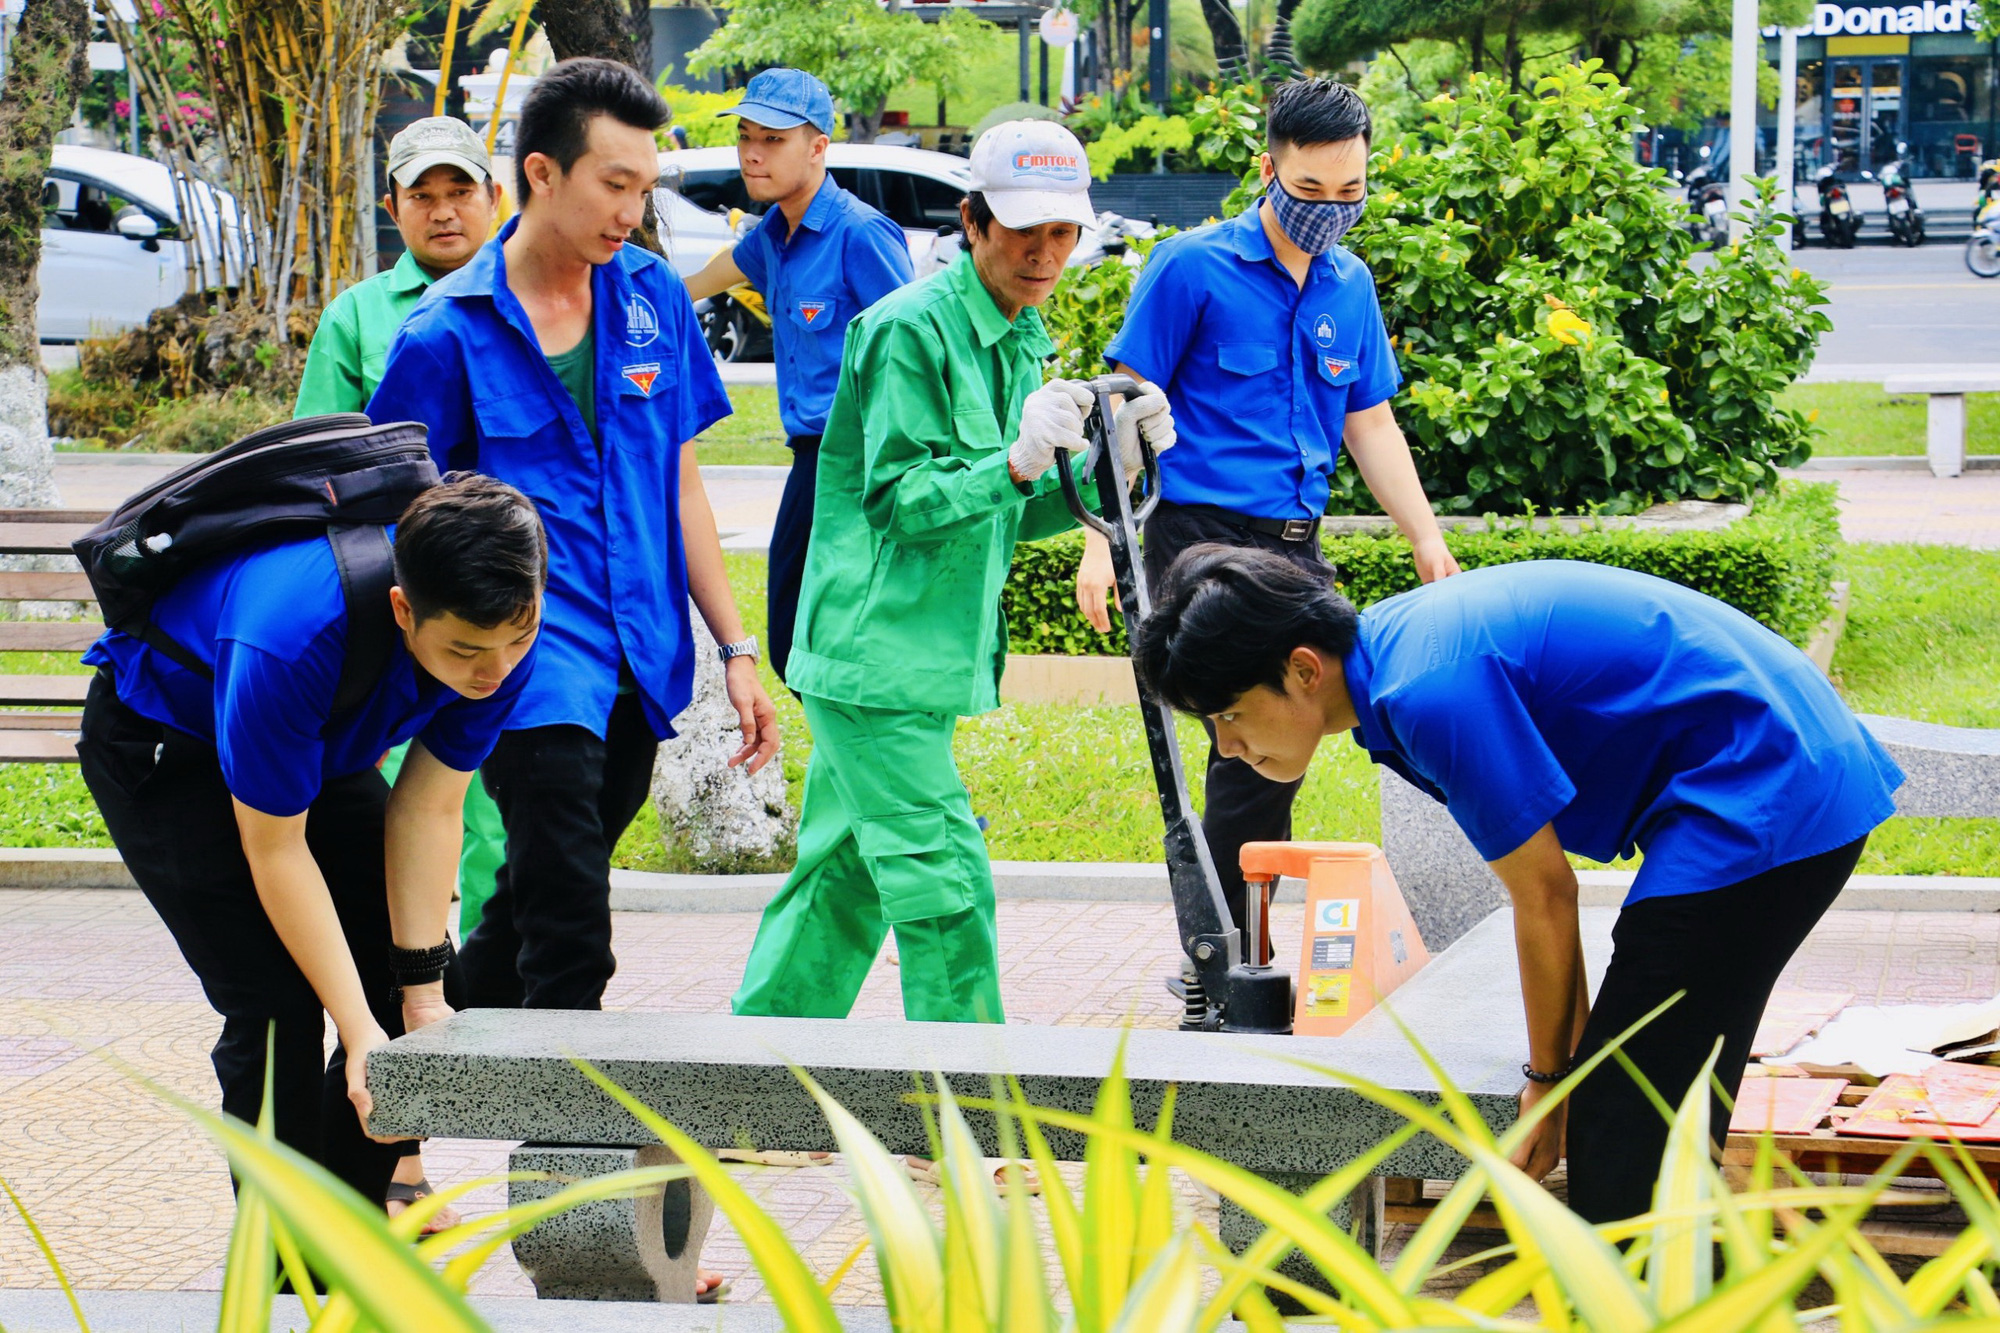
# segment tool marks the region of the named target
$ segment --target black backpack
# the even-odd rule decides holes
[[[358,412],[304,418],[266,428],[181,468],[128,500],[72,546],[96,593],[107,625],[140,640],[191,671],[213,676],[198,657],[158,628],[151,618],[153,603],[189,572],[214,558],[258,545],[325,534],[334,550],[347,614],[347,648],[335,695],[334,713],[363,703],[392,659],[396,628],[386,594],[394,581],[391,547],[385,528],[396,521],[414,498],[440,481],[420,423],[407,422],[376,426]]]

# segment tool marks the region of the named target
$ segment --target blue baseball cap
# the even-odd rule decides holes
[[[834,112],[830,92],[818,78],[802,70],[778,68],[761,71],[750,80],[741,103],[726,114],[732,114],[772,129],[786,129],[809,123],[822,133],[831,135]]]

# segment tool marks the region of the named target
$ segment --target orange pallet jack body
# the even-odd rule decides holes
[[[1429,961],[1429,955],[1381,849],[1372,844],[1343,842],[1265,842],[1245,844],[1241,853],[1241,868],[1256,897],[1267,902],[1274,878],[1285,875],[1305,881],[1306,901],[1293,1029],[1299,1035],[1334,1036],[1344,1032]]]

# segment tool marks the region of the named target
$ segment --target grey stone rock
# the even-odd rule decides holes
[[[54,455],[47,429],[47,381],[38,368],[23,366],[0,367],[0,508],[55,508],[61,503],[54,477]],[[80,617],[86,609],[76,602],[25,602],[17,604],[16,613],[24,619],[59,619]],[[64,556],[0,556],[0,569],[31,571],[76,570],[76,561]]]
[[[742,744],[741,723],[726,694],[724,671],[713,640],[698,612],[691,611],[696,667],[694,701],[675,721],[677,735],[661,744],[655,764],[652,791],[663,837],[678,861],[696,870],[737,871],[765,868],[788,855],[796,837],[796,815],[787,804],[781,754],[753,776],[727,762]]]
[[[677,1180],[633,1197],[598,1201],[565,1211],[536,1225],[513,1242],[514,1255],[544,1299],[692,1303],[696,1300],[697,1260],[715,1209],[709,1195],[691,1180]],[[527,1143],[510,1154],[509,1172],[545,1172],[551,1179],[510,1181],[510,1207],[540,1201],[576,1181],[642,1168],[677,1164],[680,1159],[658,1143],[642,1147],[558,1146]]]
[[[1907,780],[1895,795],[1897,813],[1911,816],[2000,818],[2000,729],[1965,728],[1879,716],[1863,716],[1861,720],[1903,769]]]
[[[1378,768],[1384,854],[1416,922],[1427,950],[1435,957],[1509,900],[1503,886],[1466,838],[1444,806],[1387,767]]]

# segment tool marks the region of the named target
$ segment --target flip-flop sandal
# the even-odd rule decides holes
[[[719,1303],[724,1296],[729,1292],[731,1284],[725,1280],[714,1287],[697,1295],[695,1303],[707,1305]]]
[[[409,1207],[436,1192],[426,1178],[414,1183],[409,1183],[391,1180],[385,1192],[385,1203],[400,1203]],[[434,1235],[448,1229],[433,1217],[426,1224],[421,1236]]]
[[[1020,1193],[1029,1196],[1037,1196],[1043,1193],[1041,1181],[1031,1166],[1025,1162],[1020,1164],[1020,1178],[1018,1186],[1009,1182],[1006,1165],[998,1168],[993,1173],[994,1182],[997,1190],[1003,1198],[1018,1189]]]
[[[775,1150],[723,1149],[714,1154],[717,1160],[776,1167],[801,1168],[830,1166],[834,1160],[832,1154],[796,1151]]]
[[[912,1181],[942,1188],[943,1182],[942,1171],[936,1162],[915,1156],[906,1156],[903,1160],[904,1166]]]

